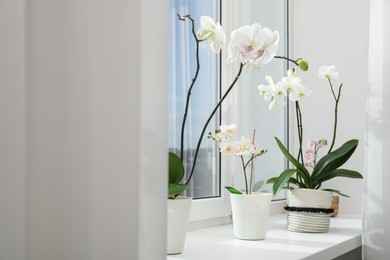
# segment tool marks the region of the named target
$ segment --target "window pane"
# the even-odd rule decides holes
[[[259,95],[257,87],[260,84],[268,84],[265,80],[264,76],[269,75],[276,80],[280,80],[285,74],[287,70],[287,64],[284,60],[274,59],[259,72],[253,71],[246,69],[249,73],[243,73],[240,79],[240,87],[243,91],[239,92],[239,99],[240,104],[237,110],[237,118],[238,130],[240,134],[251,138],[255,128],[256,130],[256,144],[263,149],[269,150],[263,157],[255,160],[254,165],[254,171],[255,181],[264,180],[277,176],[286,168],[286,160],[278,147],[273,137],[278,137],[283,143],[288,144],[288,114],[287,107],[278,109],[269,110],[268,106],[270,102],[264,101],[263,97]],[[259,23],[263,26],[279,32],[280,36],[279,46],[277,55],[284,56],[288,56],[287,1],[283,0],[272,1],[268,0],[257,0],[255,1],[246,1],[241,3],[242,9],[241,8],[240,22],[242,25],[251,24],[255,22]],[[241,165],[234,165],[236,172],[234,178],[234,185],[240,187],[244,187],[242,173]],[[264,185],[262,190],[272,192],[272,185]],[[284,192],[280,192],[276,199],[285,197]]]
[[[219,16],[217,1],[204,0],[180,1],[171,1],[170,22],[171,26],[170,47],[170,73],[169,96],[169,149],[179,154],[180,152],[181,128],[186,100],[187,91],[195,74],[197,65],[196,60],[196,44],[192,33],[190,20],[180,21],[176,14],[185,15],[190,13],[195,22],[195,32],[200,26],[200,16],[205,15],[210,16],[217,20]],[[219,97],[219,56],[212,52],[207,41],[199,44],[200,67],[199,76],[193,88],[186,123],[184,143],[184,158],[187,179],[193,164],[194,152],[202,129],[210,113],[213,109]],[[213,197],[220,195],[220,187],[219,154],[216,143],[207,141],[205,134],[198,156],[192,181],[188,186],[186,195],[194,198]],[[219,118],[217,115],[210,124],[207,133],[219,125]]]

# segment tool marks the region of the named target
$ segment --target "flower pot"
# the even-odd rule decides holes
[[[286,209],[288,210],[287,219],[288,230],[291,231],[298,232],[321,233],[329,231],[330,218],[330,214],[333,210],[331,209],[332,197],[332,192],[328,191],[308,189],[295,189],[287,191],[287,205]]]
[[[178,254],[182,253],[184,247],[188,221],[192,202],[192,198],[179,196],[175,199],[169,199],[168,204],[167,227],[167,254]]]
[[[234,236],[237,238],[247,240],[258,240],[265,239],[268,221],[270,207],[270,203],[273,196],[269,193],[255,193],[250,195],[242,194],[231,194],[232,215],[233,219]]]

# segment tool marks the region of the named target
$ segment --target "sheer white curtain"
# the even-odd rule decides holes
[[[195,32],[200,26],[200,16],[205,15],[213,17],[217,20],[217,1],[201,0],[184,0],[180,1],[174,0],[170,0],[170,63],[169,86],[169,148],[179,154],[180,148],[181,128],[186,100],[187,91],[195,74],[196,68],[196,44],[191,29],[191,24],[190,20],[182,21],[179,20],[177,14],[184,15],[190,14],[195,21]],[[193,88],[185,129],[184,148],[184,155],[183,159],[186,169],[186,178],[190,175],[195,150],[201,130],[218,99],[218,77],[217,58],[219,57],[210,50],[208,42],[202,42],[199,47],[200,49],[200,70],[198,78]],[[197,160],[193,180],[187,188],[187,196],[198,197],[219,196],[219,182],[218,161],[214,158],[218,154],[214,143],[207,139],[205,134]],[[218,116],[214,118],[209,127],[207,132],[212,131],[217,127]]]
[[[83,0],[3,0],[0,4],[0,58],[0,131],[0,259],[20,260],[165,259],[166,194],[167,166],[166,97],[167,86],[168,6],[167,1]]]
[[[388,15],[390,11],[390,5],[389,1],[379,0],[370,0],[370,7],[369,46],[369,71],[368,75],[369,81],[369,87],[367,107],[367,116],[365,166],[364,195],[364,216],[363,253],[364,259],[388,259],[390,248],[390,226],[389,222],[390,214],[390,209],[389,205],[390,193],[389,188],[390,180],[389,176],[390,166],[388,158],[390,153],[390,140],[389,136],[390,122],[388,121],[390,117],[390,106],[389,102],[390,96],[389,87],[390,81],[388,72],[390,68],[390,54],[389,50],[390,38],[390,20]]]

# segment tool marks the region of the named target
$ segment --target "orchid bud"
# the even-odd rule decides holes
[[[298,59],[296,60],[298,61],[296,61],[299,67],[302,71],[307,71],[309,67],[308,62],[307,60],[300,58]]]

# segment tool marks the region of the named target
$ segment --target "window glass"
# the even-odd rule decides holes
[[[212,17],[218,21],[219,15],[219,1],[201,0],[187,0],[171,1],[170,25],[171,23],[170,48],[169,106],[169,149],[179,154],[181,139],[181,131],[183,116],[186,100],[187,91],[195,74],[197,65],[196,58],[196,43],[192,34],[192,25],[190,20],[182,21],[178,19],[177,14],[184,15],[190,14],[195,22],[195,32],[200,26],[200,16],[205,15]],[[200,69],[197,80],[193,88],[186,122],[184,144],[184,156],[186,179],[190,174],[193,164],[194,152],[202,129],[210,113],[219,99],[219,77],[220,73],[219,56],[210,50],[209,43],[206,41],[199,44]],[[199,152],[193,177],[187,188],[186,195],[195,198],[215,197],[220,195],[220,188],[219,151],[215,143],[204,138]],[[210,123],[209,129],[215,129],[219,123],[219,112]]]

